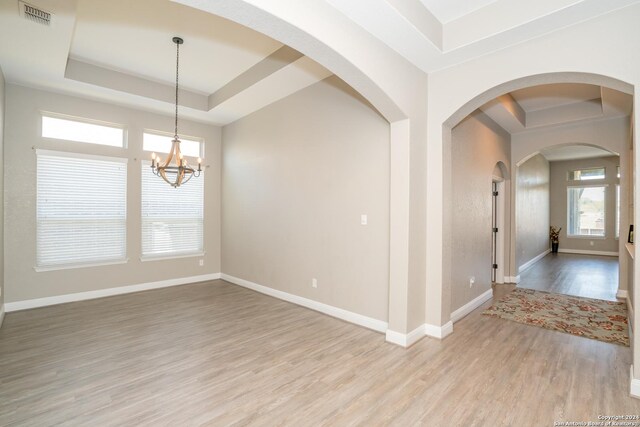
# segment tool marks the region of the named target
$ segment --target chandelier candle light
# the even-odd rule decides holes
[[[202,170],[201,168],[202,158],[197,158],[198,166],[197,170],[193,169],[183,157],[180,147],[181,142],[178,135],[178,94],[179,46],[183,43],[183,39],[179,37],[173,37],[173,41],[176,45],[176,79],[175,102],[175,130],[171,148],[167,158],[164,162],[153,152],[151,158],[152,162],[151,167],[154,174],[164,179],[167,183],[176,188],[187,182],[193,177],[199,177]]]

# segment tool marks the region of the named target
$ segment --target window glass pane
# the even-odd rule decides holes
[[[198,177],[194,177],[187,183],[177,188],[172,187],[161,178],[153,174],[149,162],[144,161],[142,165],[142,252],[143,256],[166,256],[199,253],[204,251],[203,239],[204,207],[204,172]]]
[[[605,236],[605,186],[599,187],[584,187],[580,188],[574,187],[568,188],[568,234],[571,236]]]
[[[122,161],[97,160],[93,158],[68,157],[63,154],[39,154],[37,160],[37,266],[44,267],[124,260],[126,256],[126,194],[127,164]]]
[[[149,133],[144,133],[143,138],[143,147],[144,151],[160,153],[169,153],[171,148],[173,137]],[[201,141],[180,137],[181,143],[180,148],[183,155],[189,157],[202,157],[201,152]]]
[[[101,125],[85,122],[46,116],[42,116],[42,136],[44,137],[71,141],[120,147],[124,146],[124,128]]]
[[[587,169],[575,170],[568,173],[568,180],[590,180],[605,179],[605,168],[591,168]]]

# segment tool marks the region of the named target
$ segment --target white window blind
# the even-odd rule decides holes
[[[54,267],[124,261],[126,257],[126,193],[127,171],[126,159],[93,156],[37,150],[37,267]]]
[[[149,258],[178,256],[203,253],[204,249],[203,239],[204,217],[204,170],[199,177],[194,177],[187,183],[177,188],[173,188],[161,178],[153,174],[150,167],[150,162],[142,162],[142,255]]]

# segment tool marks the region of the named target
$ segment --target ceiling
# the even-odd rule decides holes
[[[159,112],[172,113],[175,93],[175,46],[172,36],[181,36],[185,42],[180,48],[180,115],[186,118],[221,125],[234,121],[331,75],[328,70],[296,51],[264,35],[222,18],[167,0],[28,0],[30,4],[53,14],[51,26],[46,26],[24,19],[17,0],[3,0],[0,4],[0,40],[13,42],[0,44],[0,65],[8,82],[108,101]]]
[[[540,152],[549,162],[556,161],[573,160],[591,158],[596,158],[612,156],[616,154],[600,148],[583,145],[565,145],[563,146],[557,146],[545,149]]]
[[[638,2],[638,0],[617,0],[611,1],[591,0],[378,0],[325,0],[351,20],[421,69],[426,72],[436,71],[558,30],[602,15]]]
[[[526,88],[505,94],[483,105],[480,109],[503,128],[511,134],[529,131],[552,126],[558,126],[590,120],[608,119],[618,117],[630,116],[633,105],[633,96],[611,89],[595,85],[562,83],[543,85]]]
[[[498,0],[421,0],[424,6],[443,24],[453,21],[491,4],[496,2]]]

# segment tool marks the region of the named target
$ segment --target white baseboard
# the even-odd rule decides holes
[[[640,379],[638,379],[634,378],[634,372],[633,365],[631,365],[630,370],[630,394],[632,397],[639,398],[640,400]]]
[[[444,338],[453,332],[453,323],[450,321],[442,326],[437,326],[424,323],[417,328],[407,334],[404,334],[387,329],[386,334],[386,341],[406,348],[411,346],[422,338],[428,336],[439,339],[443,339]]]
[[[628,297],[628,291],[626,290],[618,290],[616,294],[616,298],[625,299]]]
[[[0,304],[0,327],[2,327],[3,322],[5,315],[5,308],[4,304]]]
[[[543,258],[552,251],[551,250],[550,248],[549,248],[530,260],[523,264],[519,267],[518,272],[521,273],[532,266]]]
[[[453,323],[450,321],[445,324],[441,326],[431,325],[425,323],[424,327],[424,331],[425,335],[438,339],[442,339],[449,335],[453,332]]]
[[[615,257],[619,256],[619,252],[599,251],[584,250],[574,249],[559,249],[558,253],[559,252],[562,253],[579,254],[590,255],[613,256]]]
[[[420,326],[407,334],[404,334],[387,329],[386,334],[386,341],[400,346],[405,348],[409,347],[418,341],[425,336],[424,329],[424,325],[420,325]]]
[[[513,283],[518,284],[520,281],[520,275],[516,275],[518,276],[505,276],[504,281],[505,279],[505,283]]]
[[[221,273],[213,273],[203,275],[172,279],[126,286],[117,287],[77,293],[48,297],[5,303],[6,312],[10,312],[66,303],[131,293],[174,286],[189,284],[206,281],[220,279]]]
[[[485,292],[468,303],[451,313],[451,321],[456,322],[464,317],[473,311],[481,305],[492,298],[493,294],[493,289],[490,289]]]
[[[359,314],[313,300],[285,292],[222,273],[221,278],[226,281],[282,300],[306,307],[319,312],[380,332],[386,332],[388,327],[387,322],[376,319]]]

